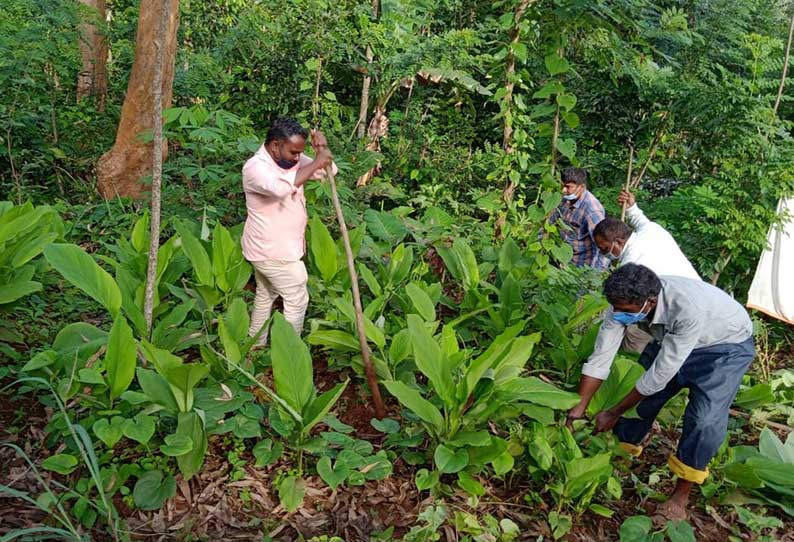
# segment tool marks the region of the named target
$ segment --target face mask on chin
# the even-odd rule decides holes
[[[578,190],[578,185],[575,193],[569,194],[563,194],[563,196],[562,196],[564,200],[572,202],[578,200],[581,194],[577,194]]]
[[[276,159],[274,158],[276,164],[281,168],[287,170],[293,168],[298,162],[298,160],[288,160],[283,158],[283,145],[279,145],[279,152],[280,158]]]
[[[611,245],[610,248],[606,253],[602,253],[610,262],[614,262],[620,260],[621,256],[621,254],[615,255],[613,251],[615,244],[614,240]]]

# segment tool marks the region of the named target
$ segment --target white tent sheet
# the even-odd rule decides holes
[[[794,215],[794,198],[784,198],[779,201],[777,210],[779,215],[788,214],[788,219],[781,225],[771,227],[767,237],[768,247],[762,254],[749,292],[747,306],[794,325]]]

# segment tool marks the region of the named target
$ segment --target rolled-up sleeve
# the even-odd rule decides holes
[[[635,387],[638,392],[644,396],[650,396],[664,389],[676,374],[689,356],[698,342],[701,332],[702,323],[695,319],[677,321],[675,326],[665,334],[658,354],[649,368],[636,383]]]
[[[582,374],[594,378],[601,380],[605,380],[609,375],[614,358],[618,351],[622,342],[626,327],[613,320],[613,312],[611,308],[606,311],[595,343],[594,350],[592,354],[582,368]]]

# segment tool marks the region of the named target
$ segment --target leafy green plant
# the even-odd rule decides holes
[[[13,304],[22,298],[42,289],[42,283],[34,279],[42,270],[38,257],[48,244],[60,238],[63,234],[63,224],[57,212],[52,207],[46,206],[35,207],[29,202],[16,206],[7,201],[0,201],[0,347],[5,351],[7,347],[3,343],[23,343],[24,339],[16,329],[15,325],[2,314],[13,309]]]
[[[724,469],[725,477],[742,489],[763,499],[770,504],[778,507],[790,515],[794,517],[794,501],[791,496],[794,489],[794,435],[790,434],[784,444],[770,428],[766,427],[761,432],[758,448],[746,446],[738,446],[730,449],[728,463]]]
[[[438,322],[426,322],[416,315],[409,314],[407,320],[414,361],[418,370],[427,380],[429,398],[424,398],[421,387],[394,380],[384,382],[385,387],[419,420],[433,443],[430,447],[435,467],[441,473],[459,473],[465,469],[472,475],[490,463],[497,475],[504,474],[513,467],[513,458],[507,450],[507,441],[484,430],[489,421],[506,413],[517,412],[507,407],[530,405],[550,414],[552,409],[570,408],[577,402],[577,396],[559,389],[536,378],[518,376],[531,355],[532,349],[539,339],[539,335],[519,336],[524,324],[520,323],[509,328],[502,334],[479,356],[471,358],[471,351],[460,350],[453,327],[445,325],[437,338],[432,333],[438,327]]]

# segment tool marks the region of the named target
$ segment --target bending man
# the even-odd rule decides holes
[[[595,419],[596,432],[613,430],[625,450],[638,457],[643,451],[640,445],[663,406],[683,388],[689,388],[689,400],[684,416],[684,423],[677,450],[668,463],[678,480],[669,500],[658,509],[659,514],[668,519],[679,520],[687,518],[686,508],[692,485],[703,483],[708,475],[708,465],[726,436],[730,408],[742,379],[755,355],[751,320],[743,307],[722,290],[699,280],[670,276],[659,277],[647,267],[635,264],[626,264],[615,271],[604,283],[604,293],[611,306],[607,313],[593,353],[583,368],[579,389],[581,403],[569,413],[569,420],[582,417],[591,398],[609,374],[613,359],[622,341],[625,325],[637,324],[655,339],[644,351],[639,360],[646,370],[633,389],[616,406],[598,413]],[[639,418],[622,418],[623,414],[635,406]]]

